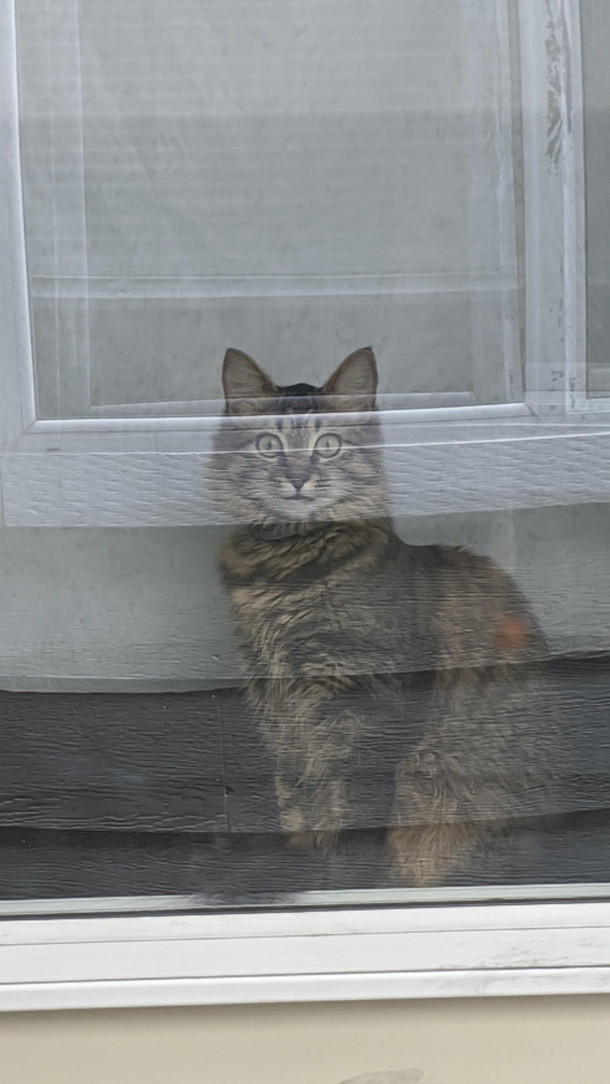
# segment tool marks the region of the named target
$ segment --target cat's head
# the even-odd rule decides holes
[[[278,387],[248,354],[231,348],[225,355],[222,378],[226,404],[225,417],[217,435],[213,463],[214,491],[232,522],[269,524],[312,524],[328,521],[377,518],[386,514],[386,486],[382,463],[380,431],[375,406],[377,371],[373,350],[365,347],[349,355],[321,387],[303,383]]]

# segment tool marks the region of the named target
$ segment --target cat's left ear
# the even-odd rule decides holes
[[[222,382],[228,414],[263,414],[270,411],[272,402],[278,393],[278,389],[274,383],[253,359],[243,351],[233,348],[228,348],[224,358],[222,372]]]
[[[322,394],[334,397],[332,410],[351,411],[370,411],[374,409],[378,380],[376,360],[371,346],[355,350],[337,368],[323,386]]]

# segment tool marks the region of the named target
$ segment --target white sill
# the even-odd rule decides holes
[[[610,502],[610,413],[536,417],[524,404],[501,404],[495,407],[459,407],[430,411],[384,412],[385,460],[390,487],[392,515],[417,516]],[[213,499],[207,481],[215,419],[198,419],[196,429],[192,418],[175,419],[85,420],[63,423],[36,422],[1,458],[2,502],[5,526],[61,527],[66,526],[194,526],[227,523],[226,515]],[[165,429],[164,422],[178,423],[184,428]]]
[[[592,901],[502,903],[247,913],[9,919],[0,924],[0,1011],[199,1004],[205,1005],[313,1001],[595,993],[610,992],[610,902]]]

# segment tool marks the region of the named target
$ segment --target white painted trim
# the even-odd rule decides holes
[[[563,415],[572,410],[586,410],[586,335],[584,177],[584,112],[581,55],[579,0],[519,0],[525,181],[526,303],[526,399],[536,411]]]
[[[386,917],[383,921],[387,930],[389,908],[400,917],[400,908],[428,905],[520,904],[525,903],[553,904],[552,910],[545,912],[547,921],[558,915],[557,903],[610,900],[610,883],[593,882],[572,884],[477,885],[424,888],[395,888],[320,890],[284,894],[280,897],[259,899],[261,907],[269,907],[273,929],[277,929],[277,914],[297,913],[311,916],[322,913],[339,913],[340,908],[356,908],[374,913],[370,908],[384,908]],[[14,921],[44,916],[49,922],[71,916],[87,922],[91,916],[112,916],[147,915],[147,922],[166,913],[176,914],[188,912],[198,920],[198,911],[214,916],[219,921],[225,922],[228,916],[218,913],[218,903],[201,895],[172,895],[166,896],[90,897],[0,900],[0,920],[11,919],[12,923],[5,925],[0,921],[0,945],[6,935],[3,931],[16,929]],[[232,908],[231,923],[235,923],[236,913],[248,922],[248,906]],[[463,912],[454,906],[451,913],[458,917]],[[573,913],[574,922],[585,912]],[[63,928],[72,931],[77,928],[70,925]],[[425,913],[433,917],[434,911],[429,909]]]
[[[90,407],[91,415],[96,418],[110,418],[117,422],[121,419],[144,418],[217,417],[223,414],[224,403],[221,399],[208,400],[161,401],[144,403],[124,403],[104,405],[94,405]],[[477,405],[471,392],[424,392],[377,396],[378,409],[384,410],[386,402],[389,410],[416,410],[433,411],[469,407],[474,407],[479,411],[486,408]],[[512,408],[515,405],[520,406],[524,404],[506,404]]]
[[[175,896],[171,914],[156,914],[157,907],[169,905],[170,897],[124,897],[100,899],[24,901],[24,906],[36,906],[38,918],[44,916],[44,922],[14,914],[0,924],[0,949],[5,946],[123,942],[241,941],[255,938],[276,939],[276,945],[296,938],[400,934],[415,934],[566,929],[610,929],[610,883],[594,885],[583,884],[569,885],[473,887],[426,889],[398,889],[360,890],[360,907],[354,907],[354,892],[285,894],[267,909],[206,910],[203,902],[195,897]],[[81,907],[68,917],[53,915],[52,905],[64,906],[64,902]],[[585,898],[591,887],[603,894],[598,900]],[[503,897],[514,891],[523,897],[516,902]],[[561,896],[568,887],[576,898],[567,901]],[[101,913],[90,915],[86,911],[93,904]],[[536,898],[539,891],[548,893],[544,901]],[[136,905],[140,914],[128,913]],[[409,900],[400,904],[400,894]],[[372,906],[370,900],[377,896],[377,904]],[[312,907],[312,898],[317,900],[317,907]],[[476,899],[486,893],[487,900]],[[117,907],[118,914],[107,913]]]
[[[0,0],[0,375],[2,390],[0,398],[0,447],[10,445],[34,420],[36,415],[25,245],[18,111],[18,82],[15,43],[15,14],[13,0]]]
[[[146,431],[157,432],[165,430],[213,431],[218,427],[219,403],[209,403],[210,408],[215,406],[215,411],[200,416],[176,415],[157,417],[146,415],[139,417],[108,417],[61,419],[41,419],[34,422],[25,436],[32,434],[54,434],[118,432],[131,433]],[[381,412],[383,423],[387,425],[398,422],[406,426],[413,423],[432,422],[488,421],[509,418],[526,418],[532,415],[531,409],[524,402],[482,405],[468,404],[441,406],[414,407],[410,409],[386,409]],[[27,450],[25,442],[20,442],[14,450]]]
[[[476,130],[475,144],[468,156],[468,225],[470,264],[474,268],[500,267],[491,280],[498,282],[497,304],[492,304],[488,293],[473,292],[470,307],[470,321],[473,385],[479,401],[523,400],[522,348],[520,326],[520,288],[524,285],[518,266],[512,113],[513,81],[508,0],[461,0],[462,14],[461,44],[466,111]],[[498,312],[500,316],[501,337],[498,343]]]
[[[242,1003],[610,992],[610,905],[606,902],[397,908],[244,914],[12,920],[0,926],[0,1010],[18,1010],[178,1004],[237,1004]]]
[[[444,972],[418,972],[366,975],[356,973],[348,975],[220,979],[182,979],[106,982],[11,984],[0,988],[0,1011],[31,1011],[234,1004],[336,1002],[409,999],[573,995],[609,994],[610,990],[610,968],[574,968],[538,969]]]
[[[34,78],[41,81],[40,96],[50,137],[47,151],[52,182],[49,191],[51,228],[45,265],[50,266],[53,280],[67,269],[83,278],[87,278],[88,258],[80,41],[80,16],[78,0],[44,0],[40,5],[36,30],[39,62]],[[88,301],[85,297],[84,305],[70,314],[71,332],[61,344],[56,340],[54,353],[53,396],[58,416],[87,412],[90,399],[90,351]],[[49,296],[58,322],[61,297],[56,288]],[[69,181],[65,182],[66,154],[71,162]],[[34,382],[36,382],[35,359],[35,321],[32,335],[34,346]],[[71,136],[69,148],[66,143],[67,131]],[[34,264],[29,267],[32,274],[37,270]],[[57,64],[57,55],[62,57],[61,66]],[[17,39],[13,46],[17,54]]]
[[[588,397],[587,322],[586,217],[584,102],[584,88],[580,0],[565,0],[565,35],[568,67],[567,71],[566,102],[567,127],[564,168],[565,211],[564,259],[566,283],[565,310],[567,411],[588,410],[591,401]]]
[[[517,290],[521,284],[516,273],[491,271],[484,274],[447,272],[412,274],[266,276],[209,276],[90,277],[60,276],[53,278],[39,276],[32,278],[32,297],[37,298],[98,299],[213,299],[255,297],[373,296],[451,293],[483,293]]]
[[[610,501],[610,427],[545,427],[534,419],[518,417],[497,422],[464,422],[452,429],[445,422],[413,424],[399,420],[388,432],[384,453],[391,494],[391,510],[394,515],[423,515],[545,507]],[[2,463],[5,524],[11,526],[178,526],[228,523],[225,512],[214,501],[207,481],[211,451],[211,430],[200,429],[200,451],[161,451],[153,432],[150,450],[125,451],[127,434],[117,433],[117,451],[109,450],[112,433],[103,433],[102,452],[90,451],[91,434],[83,432],[84,448],[79,449],[77,432],[64,445],[60,434],[47,436],[47,450],[4,454]],[[186,431],[186,449],[192,448],[192,432]],[[171,435],[177,443],[180,432]]]

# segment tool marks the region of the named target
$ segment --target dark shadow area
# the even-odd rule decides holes
[[[399,745],[392,734],[360,751],[352,783],[362,815],[362,826],[345,833],[334,856],[291,847],[279,831],[273,788],[273,765],[259,738],[256,725],[240,690],[224,690],[211,693],[167,694],[0,694],[0,729],[3,754],[0,769],[0,899],[195,894],[208,904],[264,903],[283,893],[381,887],[389,884],[385,834]],[[466,870],[453,874],[447,885],[567,884],[610,881],[610,658],[556,660],[548,667],[565,716],[565,770],[559,791],[560,799],[543,819],[516,821],[477,852]]]

